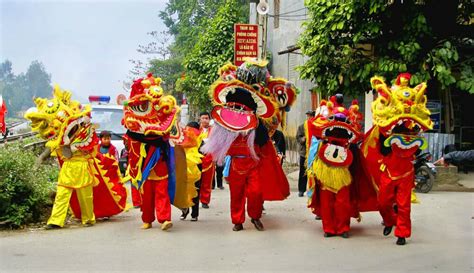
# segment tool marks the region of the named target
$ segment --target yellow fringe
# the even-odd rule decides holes
[[[352,178],[349,169],[346,167],[339,167],[329,166],[320,159],[318,157],[313,164],[313,171],[316,178],[321,182],[323,190],[328,190],[332,192],[336,193],[343,187],[347,186],[351,184]]]
[[[420,202],[417,197],[416,193],[412,190],[411,195],[411,203],[420,203]]]

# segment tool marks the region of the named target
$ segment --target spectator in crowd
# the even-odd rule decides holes
[[[306,165],[306,140],[305,127],[304,125],[306,121],[298,127],[297,132],[296,138],[298,145],[299,149],[298,150],[300,157],[299,165],[300,169],[299,170],[298,189],[299,193],[299,197],[303,197],[307,187]],[[314,111],[307,111],[306,114],[307,120],[313,117],[314,117]]]
[[[464,165],[470,165],[474,164],[474,150],[469,150],[465,151],[454,151],[447,153],[433,164],[438,165],[442,165],[447,166],[451,164],[456,166],[459,167],[464,167]]]
[[[211,154],[204,154],[204,157],[202,159],[202,167],[200,195],[200,200],[202,204],[202,208],[208,209],[211,197],[211,193],[212,183],[214,179],[215,169],[215,165],[212,158]],[[199,116],[199,121],[201,136],[204,145],[207,140],[212,130],[210,112],[201,112]]]
[[[112,156],[116,159],[118,160],[119,159],[119,155],[117,150],[115,146],[111,143],[111,133],[108,131],[101,131],[99,135],[100,140],[100,144],[99,151],[102,154],[108,154]]]
[[[216,164],[216,170],[215,177],[213,181],[212,189],[215,189],[217,183],[217,187],[222,190],[224,190],[223,181],[223,174],[224,166],[219,166],[221,165]]]

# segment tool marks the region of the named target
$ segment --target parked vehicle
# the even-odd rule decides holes
[[[423,193],[427,193],[431,190],[433,186],[436,173],[436,167],[431,161],[432,157],[430,153],[428,152],[426,153],[419,154],[416,158],[414,162],[415,172],[415,191]]]
[[[123,115],[123,105],[109,104],[110,98],[109,96],[89,96],[89,100],[92,105],[92,122],[98,126],[96,130],[97,134],[100,134],[100,132],[106,130],[111,133],[111,142],[116,148],[120,156],[122,150],[124,146],[122,138],[126,131],[125,127],[121,123]]]

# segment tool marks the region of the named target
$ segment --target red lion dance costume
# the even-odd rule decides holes
[[[148,74],[146,79],[141,78],[134,81],[131,88],[130,99],[124,104],[124,116],[122,123],[128,129],[127,134],[129,141],[129,151],[127,175],[131,177],[132,181],[140,191],[142,200],[141,207],[142,213],[143,229],[151,228],[156,216],[162,230],[166,230],[172,227],[171,216],[171,204],[183,209],[192,206],[190,198],[196,196],[195,189],[187,186],[186,171],[186,164],[176,164],[176,156],[180,154],[185,161],[185,153],[179,149],[175,154],[175,148],[170,145],[169,138],[178,137],[180,132],[176,125],[176,121],[179,111],[175,98],[169,95],[164,95],[160,85],[161,79]],[[177,175],[185,179],[176,179]],[[188,189],[195,192],[189,194]],[[184,175],[178,175],[184,171]]]
[[[263,225],[260,220],[262,213],[263,202],[267,200],[284,200],[289,194],[289,184],[278,161],[275,150],[269,138],[267,130],[260,119],[268,119],[275,115],[277,106],[269,96],[265,96],[262,91],[267,88],[268,74],[266,67],[266,62],[247,61],[238,68],[229,64],[224,66],[219,70],[220,78],[210,87],[210,95],[215,105],[211,113],[216,123],[213,128],[208,140],[202,148],[203,152],[211,154],[214,160],[219,164],[224,164],[224,175],[229,183],[231,198],[231,216],[235,231],[242,231],[245,218],[245,204],[247,199],[247,211],[253,223],[258,230],[264,230]]]
[[[201,180],[200,197],[200,201],[203,205],[203,207],[208,208],[211,200],[212,186],[212,182],[214,178],[216,167],[210,154],[206,154],[202,159],[202,171]],[[200,135],[200,139],[203,140],[207,139],[213,127],[210,127],[205,130],[201,129]]]
[[[0,96],[0,131],[2,135],[6,136],[7,131],[5,120],[5,116],[8,112],[7,109],[6,104],[3,99],[1,95]]]
[[[341,94],[337,94],[328,102],[322,101],[313,119],[307,121],[305,125],[307,138],[308,168],[308,174],[309,182],[308,186],[309,206],[315,214],[321,216],[325,237],[339,235],[347,239],[350,228],[350,216],[358,217],[358,208],[352,204],[356,201],[352,196],[355,188],[350,170],[354,155],[349,146],[356,143],[361,139],[361,126],[362,114],[358,111],[359,107],[357,101],[353,101],[352,105],[347,110],[343,104],[343,98]]]
[[[414,186],[414,167],[412,162],[417,150],[426,148],[426,140],[420,135],[423,131],[432,129],[433,124],[430,118],[430,112],[426,107],[427,99],[425,93],[427,87],[426,83],[422,83],[413,88],[409,87],[410,74],[404,73],[399,75],[394,86],[388,87],[381,77],[373,77],[371,81],[372,87],[378,92],[378,96],[372,105],[372,109],[374,125],[367,133],[361,148],[361,153],[365,174],[368,179],[378,191],[378,198],[380,213],[383,217],[385,227],[383,233],[386,237],[391,233],[393,226],[396,226],[395,234],[398,238],[396,243],[403,246],[406,242],[406,238],[411,236],[411,222],[410,218],[411,204],[411,193]]]
[[[108,217],[118,214],[125,209],[127,196],[126,191],[122,184],[117,161],[112,156],[102,155],[97,151],[98,138],[91,122],[90,113],[91,109],[89,105],[82,106],[79,102],[71,100],[71,92],[60,90],[59,86],[55,86],[52,99],[35,98],[36,108],[29,109],[25,114],[25,118],[31,120],[32,130],[38,132],[39,136],[47,140],[46,147],[50,149],[52,155],[57,156],[61,167],[58,179],[57,192],[51,216],[48,221],[47,229],[63,227],[68,210],[69,204],[75,217],[81,219],[84,226],[94,225],[96,218]]]

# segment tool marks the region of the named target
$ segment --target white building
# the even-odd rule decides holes
[[[306,118],[305,112],[311,109],[311,94],[308,90],[314,87],[314,84],[309,81],[300,79],[299,73],[296,71],[296,67],[304,63],[305,58],[299,50],[293,50],[302,31],[301,23],[307,18],[307,10],[304,6],[304,0],[267,0],[269,7],[267,29],[267,47],[271,56],[270,70],[273,76],[286,78],[295,84],[301,91],[296,101],[288,115],[287,124],[285,135],[290,136],[295,136],[297,128]],[[258,1],[253,1],[250,4],[250,23],[257,23],[257,8]]]
[[[286,78],[295,84],[301,91],[288,116],[287,129],[285,135],[290,138],[296,135],[297,128],[306,118],[305,113],[309,110],[313,110],[316,105],[312,105],[312,95],[309,90],[315,87],[315,84],[310,81],[301,79],[299,72],[295,69],[306,61],[307,57],[303,56],[297,45],[297,41],[303,30],[302,23],[309,18],[307,9],[304,5],[304,0],[265,0],[268,4],[267,42],[267,48],[271,57],[270,69],[273,76],[278,76]],[[250,23],[263,25],[262,17],[258,18],[257,9],[258,0],[253,0],[250,4]],[[365,98],[362,96],[358,98],[361,111],[364,111],[365,105],[369,105],[372,100],[372,94],[368,94]],[[371,113],[369,107],[365,111],[364,115],[366,122],[371,122]],[[351,102],[352,98],[346,97],[345,100],[347,105]],[[371,124],[365,124],[365,128],[370,128]]]

